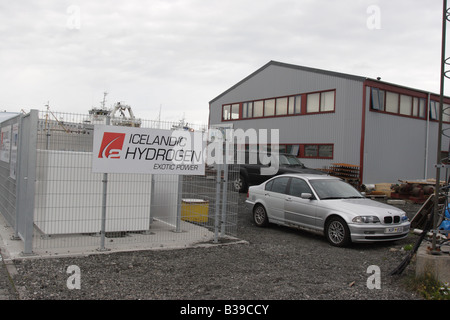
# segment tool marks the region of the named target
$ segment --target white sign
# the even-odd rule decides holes
[[[203,138],[203,133],[178,130],[168,130],[113,126],[95,125],[94,130],[93,155],[93,172],[100,173],[140,173],[163,174],[200,175],[205,174],[204,152],[206,143]]]
[[[17,151],[18,145],[19,129],[19,125],[20,124],[16,123],[12,125],[11,150],[10,157],[10,176],[12,179],[16,179],[16,175],[17,165],[16,167],[17,161]]]
[[[9,163],[10,159],[11,136],[11,127],[9,124],[8,126],[1,128],[0,137],[0,160],[4,161]]]

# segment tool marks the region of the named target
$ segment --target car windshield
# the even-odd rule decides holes
[[[310,180],[310,183],[314,189],[321,200],[328,199],[342,199],[359,198],[363,198],[363,195],[352,186],[349,184],[341,180],[327,179],[318,179],[314,180]]]
[[[299,166],[304,167],[304,164],[297,158],[295,156],[285,155],[280,154],[279,156],[280,164],[283,165]]]

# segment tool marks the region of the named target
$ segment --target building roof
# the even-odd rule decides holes
[[[2,122],[14,117],[18,115],[20,113],[6,112],[0,112],[0,122]]]
[[[434,93],[423,90],[408,87],[375,79],[343,73],[337,72],[314,68],[291,64],[275,61],[271,60],[266,64],[237,83],[216,97],[209,102],[212,103],[234,89],[246,81],[270,66],[276,66],[293,69],[305,71],[320,74],[353,80],[364,82],[364,81],[369,80],[376,81],[387,85],[416,91],[424,93],[429,93],[439,95],[439,94]]]

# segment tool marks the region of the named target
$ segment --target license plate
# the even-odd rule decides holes
[[[385,229],[385,233],[389,233],[387,234],[394,233],[401,233],[403,231],[403,227],[390,227],[392,228],[387,228]]]

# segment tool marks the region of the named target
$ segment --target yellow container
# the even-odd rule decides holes
[[[208,222],[208,217],[209,201],[200,199],[182,199],[181,215],[181,219],[185,221],[200,222]]]

